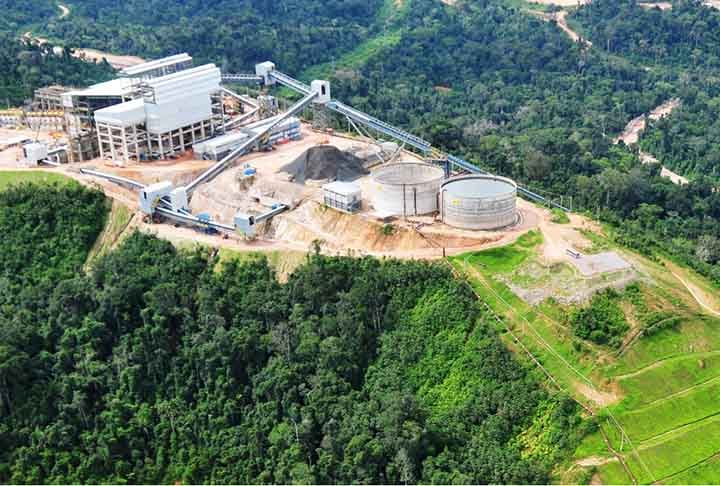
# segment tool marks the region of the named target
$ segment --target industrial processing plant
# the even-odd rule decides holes
[[[224,73],[212,63],[194,67],[192,57],[185,53],[122,69],[116,79],[80,89],[51,86],[37,91],[34,106],[21,117],[7,111],[0,123],[30,126],[28,120],[45,125],[46,131],[62,129],[60,136],[51,131],[54,141],[15,136],[7,145],[21,147],[17,162],[28,166],[47,165],[87,183],[97,181],[107,193],[137,207],[154,224],[171,221],[175,227],[219,232],[240,242],[257,239],[297,246],[321,239],[338,250],[352,248],[370,251],[472,246],[530,228],[518,196],[552,206],[563,207],[505,178],[491,175],[472,163],[438,150],[425,140],[332,98],[330,82],[315,79],[308,85],[279,71],[272,62],[258,63],[252,73]],[[277,97],[276,85],[286,88],[296,96]]]

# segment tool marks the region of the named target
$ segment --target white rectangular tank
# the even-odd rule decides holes
[[[23,151],[24,159],[27,164],[31,166],[37,166],[39,162],[44,159],[48,156],[48,148],[47,144],[34,142],[29,144],[23,145]]]
[[[356,212],[360,209],[361,203],[361,189],[359,185],[355,183],[339,181],[334,181],[323,186],[323,201],[325,205],[339,210],[345,212],[351,213]]]

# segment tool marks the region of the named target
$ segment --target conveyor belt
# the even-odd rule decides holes
[[[252,74],[248,74],[241,73],[237,74],[221,74],[221,81],[247,82],[251,82],[262,83],[263,81],[263,77]]]
[[[207,170],[197,178],[186,186],[188,195],[201,184],[208,181],[222,172],[231,164],[250,149],[278,124],[300,111],[314,99],[318,96],[317,93],[310,93],[294,105],[287,111],[281,114],[277,119],[263,127],[229,154]]]
[[[81,168],[80,171],[83,174],[97,177],[105,179],[115,183],[128,185],[136,189],[144,189],[145,185],[135,181],[123,177],[108,173],[98,171],[90,169]]]

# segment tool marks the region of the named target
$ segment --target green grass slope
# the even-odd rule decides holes
[[[720,389],[720,320],[704,312],[680,281],[661,264],[617,248],[609,241],[595,234],[594,242],[619,251],[641,269],[642,278],[635,293],[624,292],[620,303],[632,328],[628,335],[653,323],[661,323],[654,331],[648,330],[635,339],[628,338],[620,350],[594,345],[574,337],[566,319],[573,307],[550,301],[534,306],[524,303],[504,282],[510,281],[533,261],[542,236],[531,232],[510,246],[453,257],[450,262],[458,271],[464,273],[475,290],[503,320],[501,327],[513,332],[504,334],[506,343],[520,355],[527,356],[528,350],[552,376],[557,385],[593,410],[600,430],[587,436],[575,452],[575,459],[588,474],[597,474],[596,479],[608,484],[647,483],[717,483],[720,479],[720,403],[717,399]],[[558,481],[576,480],[578,476],[564,475],[571,470],[577,470],[578,464],[568,463],[556,472]],[[708,286],[699,276],[693,275],[694,280]],[[615,457],[608,446],[618,453]]]

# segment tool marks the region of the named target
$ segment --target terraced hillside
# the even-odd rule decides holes
[[[711,307],[702,307],[683,282],[711,289],[702,279],[670,262],[655,262],[612,246],[604,237],[590,234],[596,250],[612,248],[633,264],[638,273],[636,283],[618,291],[617,301],[629,326],[621,345],[616,348],[591,343],[574,336],[570,317],[578,305],[562,305],[551,299],[532,307],[510,290],[511,286],[533,284],[521,278],[534,265],[542,265],[539,254],[542,239],[539,235],[519,241],[513,246],[454,257],[450,262],[471,284],[477,293],[499,317],[498,325],[510,347],[549,374],[548,384],[582,403],[598,429],[587,436],[575,453],[574,459],[556,470],[557,479],[564,482],[586,480],[590,477],[605,484],[654,484],[715,483],[720,475],[720,403],[717,399],[720,388],[720,321]],[[568,264],[548,266],[543,281],[552,286],[552,275],[561,274],[569,287],[579,280]]]

